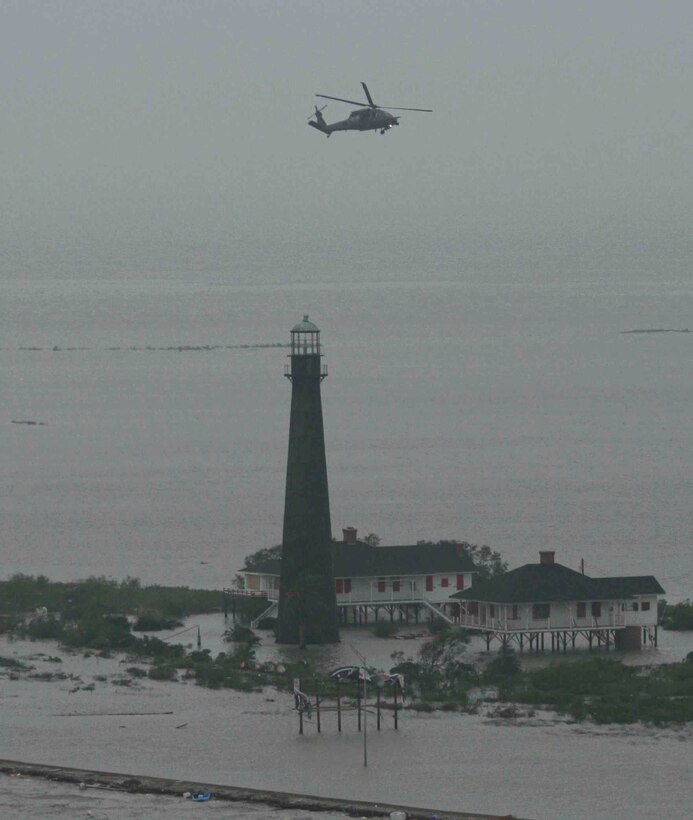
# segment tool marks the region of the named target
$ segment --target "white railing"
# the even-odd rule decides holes
[[[396,602],[417,602],[425,599],[430,600],[420,590],[402,589],[395,591],[389,588],[382,592],[377,591],[377,589],[365,590],[356,589],[346,593],[336,593],[337,605],[355,604],[385,603]],[[259,596],[265,597],[270,601],[275,601],[279,599],[279,588],[255,592]],[[438,603],[447,603],[443,601]]]
[[[343,593],[337,593],[337,603],[342,605],[348,604],[386,603],[393,602],[412,602],[424,600],[424,595],[420,590],[402,589],[396,591],[389,588],[381,592],[376,589],[364,590],[358,589]]]
[[[227,590],[231,596],[238,597],[244,597],[267,598],[268,596],[266,590],[245,589],[233,589]]]
[[[491,631],[514,632],[590,629],[621,627],[625,625],[625,619],[622,613],[615,612],[599,618],[589,617],[582,619],[576,619],[563,613],[553,618],[543,619],[515,619],[490,617],[487,615],[483,620],[479,614],[473,615],[462,612],[459,622],[461,626],[484,629]]]

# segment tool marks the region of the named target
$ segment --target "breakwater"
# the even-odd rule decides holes
[[[514,815],[503,816],[463,812],[454,812],[382,803],[323,797],[269,790],[261,790],[148,776],[107,772],[9,760],[0,760],[0,773],[8,775],[21,775],[77,785],[124,791],[137,794],[156,794],[181,797],[194,789],[210,790],[214,800],[259,804],[276,808],[311,811],[339,811],[349,816],[374,818],[387,817],[394,812],[404,812],[409,820],[508,820]]]

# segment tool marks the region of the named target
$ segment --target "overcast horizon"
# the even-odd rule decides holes
[[[693,5],[682,2],[647,3],[309,2],[46,2],[5,0],[2,6],[0,87],[6,116],[0,166],[4,194],[3,243],[27,265],[30,245],[60,248],[104,244],[163,242],[183,248],[223,243],[252,248],[297,246],[328,255],[352,246],[394,247],[456,242],[483,249],[494,245],[592,247],[598,253],[632,244],[680,253],[689,248],[693,192],[690,182]],[[433,114],[403,112],[400,127],[385,135],[343,132],[327,139],[305,125],[319,93],[362,99],[360,81],[365,79],[377,104],[433,108]],[[328,101],[326,121],[344,118],[354,106]]]

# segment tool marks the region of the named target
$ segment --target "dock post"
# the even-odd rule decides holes
[[[380,688],[377,688],[376,704],[377,722],[377,730],[380,731],[381,729],[381,692]]]
[[[337,708],[338,728],[338,732],[342,732],[341,709],[341,690],[338,681],[337,683]]]
[[[319,688],[319,684],[317,680],[316,681],[315,703],[316,705],[316,718],[317,732],[321,734],[321,724],[320,705]]]
[[[357,685],[357,705],[358,727],[358,731],[361,732],[361,687]]]

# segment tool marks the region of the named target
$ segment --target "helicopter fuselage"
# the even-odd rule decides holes
[[[356,130],[360,131],[375,130],[386,130],[398,124],[398,118],[383,109],[375,108],[364,108],[352,112],[347,119],[332,124],[327,126],[331,131],[344,130]]]
[[[361,131],[379,131],[383,133],[394,126],[399,125],[398,118],[383,109],[370,107],[353,111],[347,119],[329,124],[324,122],[323,118],[318,116],[318,122],[309,122],[310,125],[328,135],[336,131],[346,131],[350,130]]]

